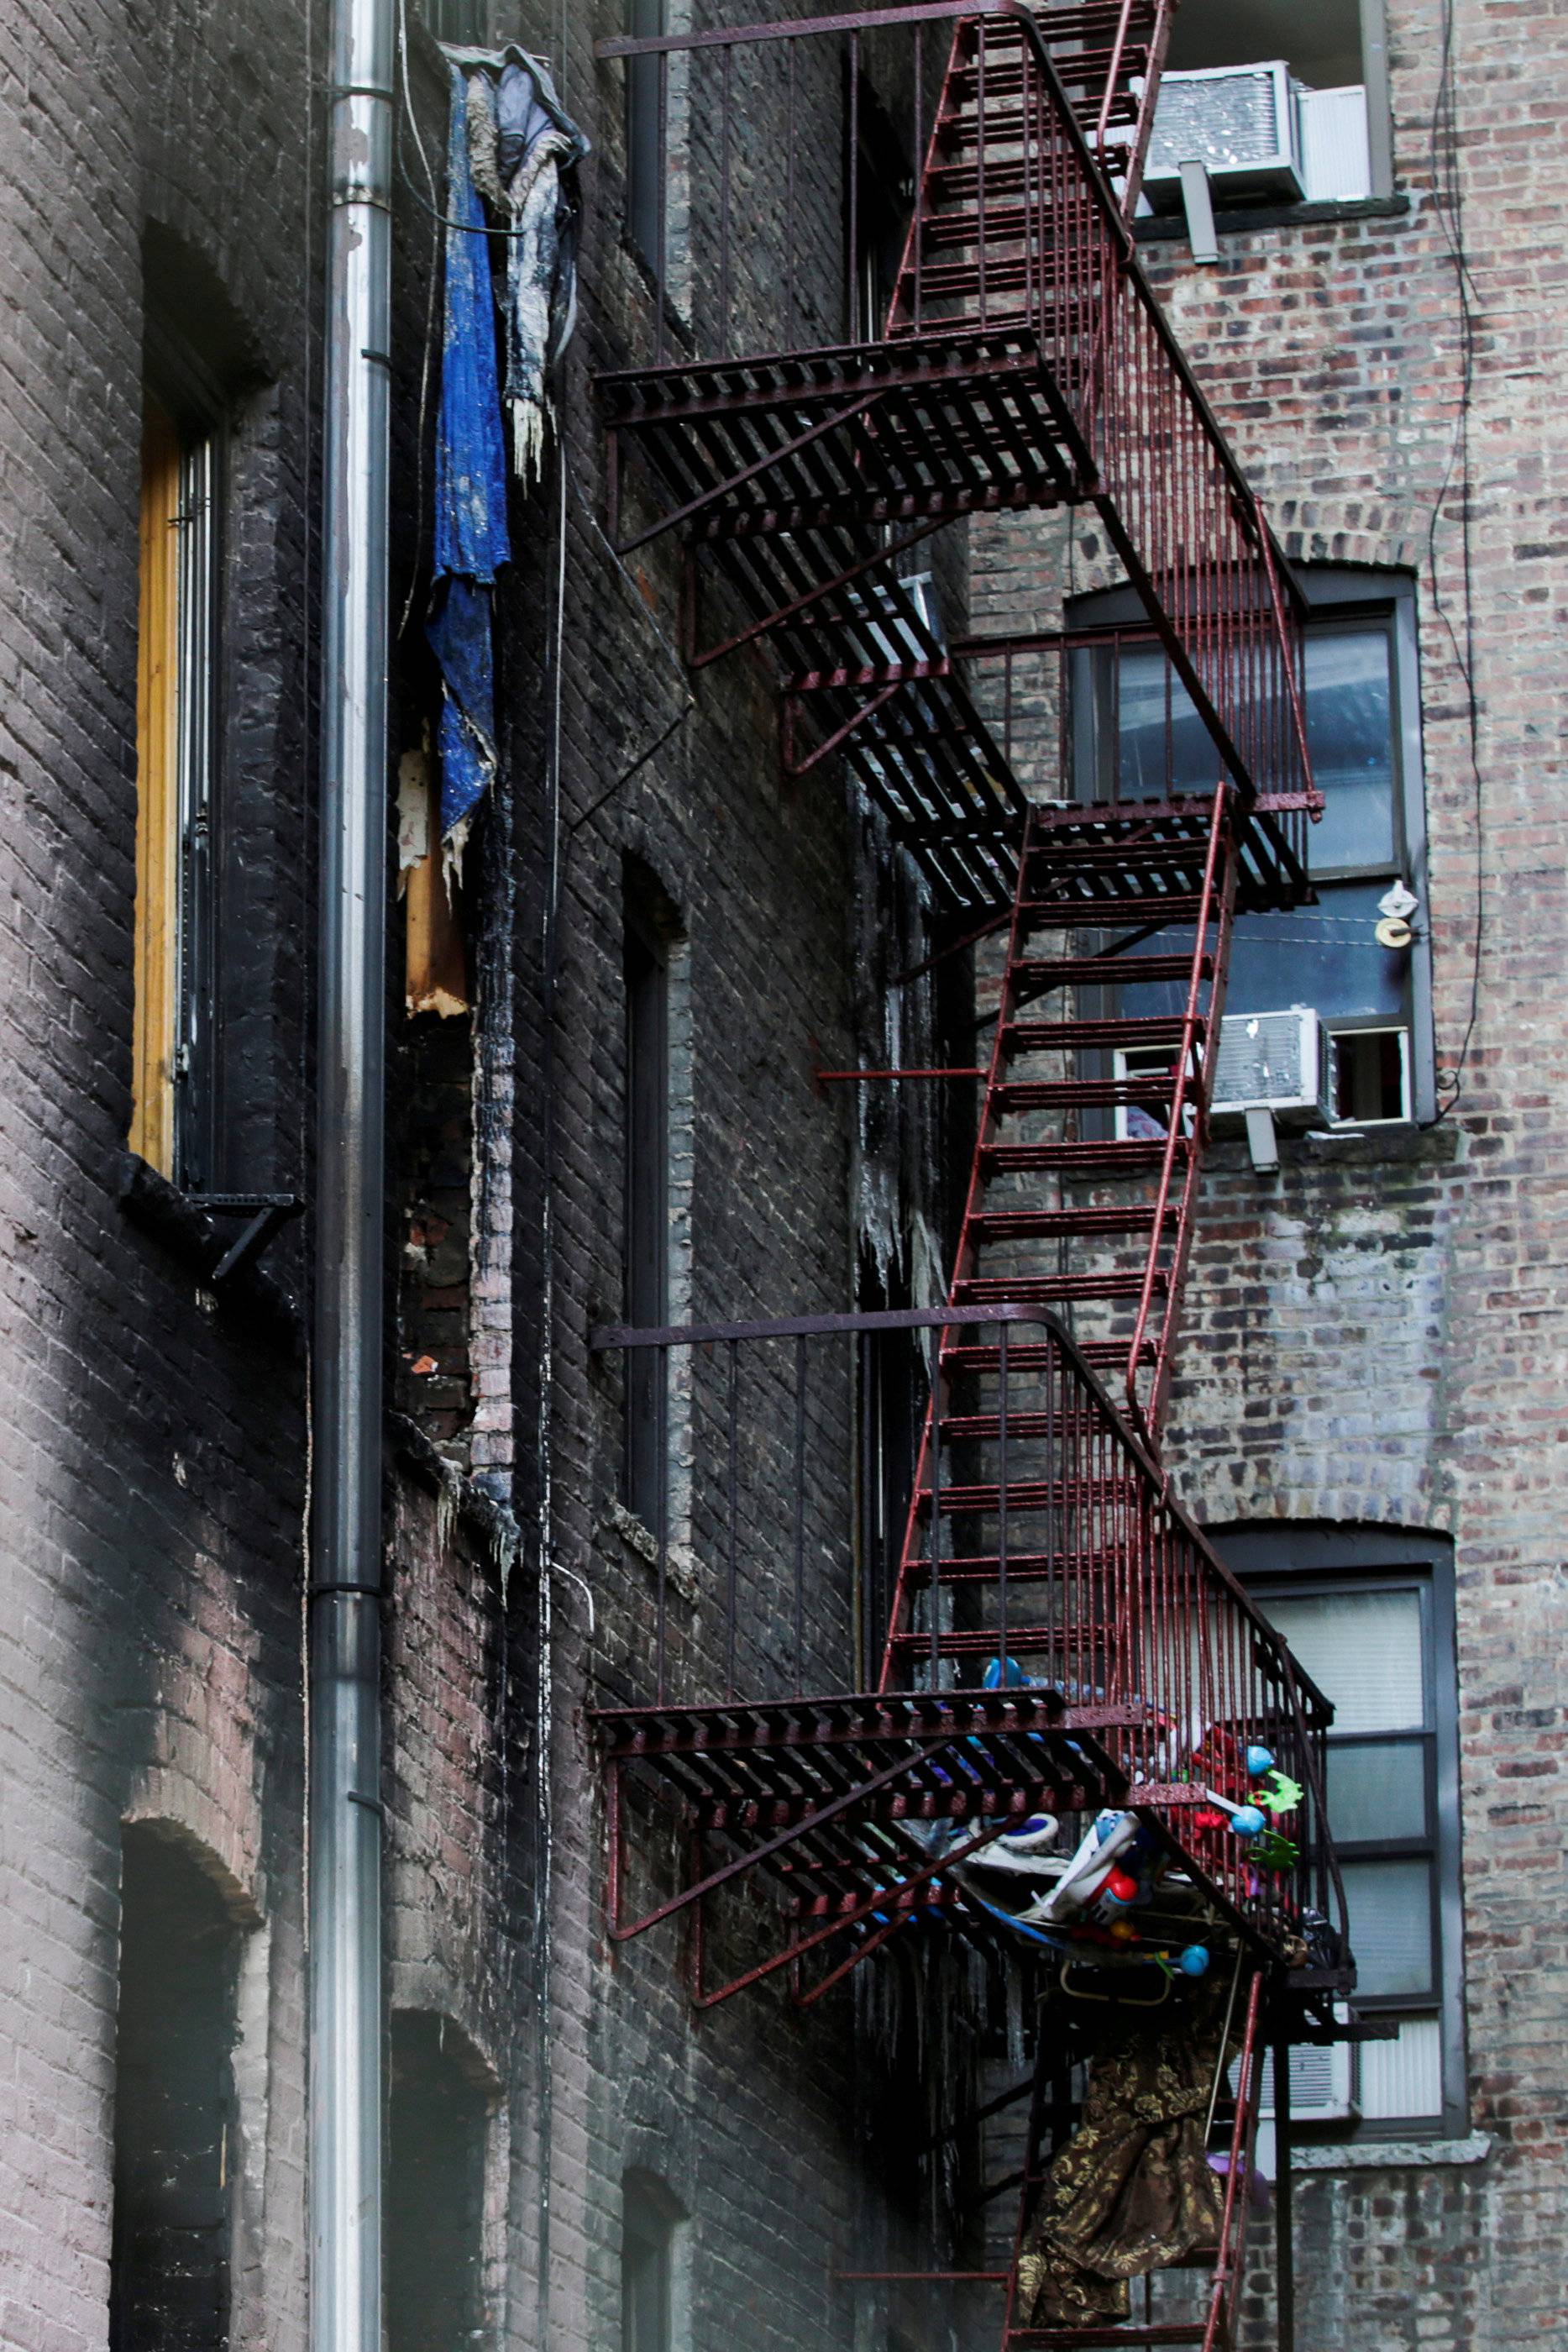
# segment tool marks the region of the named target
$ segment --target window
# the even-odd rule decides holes
[[[486,46],[490,37],[488,0],[424,0],[423,14],[430,31],[438,41],[458,47]]]
[[[668,140],[668,59],[657,53],[630,57],[626,61],[626,231],[632,247],[657,277],[664,274],[667,204],[665,168]],[[628,0],[626,32],[636,39],[655,39],[665,33],[665,0]]]
[[[1214,203],[1251,206],[1358,200],[1391,193],[1392,158],[1383,0],[1321,0],[1306,10],[1283,0],[1185,0],[1174,22],[1151,142],[1145,192],[1154,210],[1176,210],[1183,200],[1178,167],[1189,160],[1205,163]]]
[[[1381,1530],[1305,1528],[1218,1535],[1221,1554],[1246,1580],[1304,1668],[1335,1706],[1328,1744],[1326,1802],[1343,1872],[1358,1978],[1357,2010],[1397,2019],[1398,2038],[1355,2048],[1354,2100],[1364,2136],[1465,2128],[1460,1958],[1457,1739],[1451,1553],[1440,1538],[1412,1538]]]
[[[670,1320],[670,990],[666,929],[657,922],[651,884],[634,882],[628,890],[623,940],[626,1029],[624,1286],[626,1320],[636,1328],[662,1327]],[[627,1358],[625,1502],[654,1533],[667,1533],[668,1359],[656,1349],[632,1349]]]
[[[855,153],[852,212],[846,200],[846,243],[852,236],[854,339],[867,341],[882,337],[897,281],[914,200],[915,177],[910,158],[890,115],[863,72],[851,91]]]
[[[688,2335],[683,2320],[685,2294],[683,2272],[687,2224],[682,2209],[664,2184],[652,2174],[635,2170],[627,2173],[623,2187],[622,2252],[622,2352],[681,2352]]]
[[[482,2340],[486,2320],[483,2264],[484,2189],[490,2096],[481,2063],[462,2032],[439,2014],[402,2011],[392,2016],[385,2242],[386,2352],[460,2352]]]
[[[1345,1126],[1434,1116],[1435,1105],[1428,943],[1426,936],[1424,812],[1413,586],[1406,579],[1343,567],[1321,567],[1299,574],[1311,607],[1305,643],[1305,718],[1315,777],[1325,795],[1325,812],[1308,844],[1318,904],[1287,912],[1247,912],[1236,922],[1225,1011],[1233,1016],[1310,1004],[1322,1017],[1331,1043],[1335,1117]],[[1081,797],[1133,799],[1212,789],[1219,764],[1207,732],[1158,646],[1076,651],[1070,674],[1075,784]],[[1092,627],[1134,618],[1131,592],[1080,600],[1074,623]],[[1414,939],[1404,948],[1382,945],[1377,929],[1389,911],[1408,902]],[[1140,1011],[1179,1011],[1179,989],[1140,993]],[[1169,950],[1164,935],[1147,951]]]
[[[123,1848],[119,1996],[115,2066],[114,2175],[110,2296],[110,2352],[224,2352],[230,2328],[230,2182],[235,2171],[231,2056],[235,2033],[239,1936],[216,1886],[188,1851],[153,1825],[129,1828]]]
[[[144,400],[140,527],[141,567],[137,711],[137,871],[131,1149],[172,1182],[198,1192],[213,1181],[216,1119],[214,1037],[215,854],[214,839],[218,586],[218,441],[209,430],[182,425],[151,392]]]

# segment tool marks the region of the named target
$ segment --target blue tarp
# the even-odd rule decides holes
[[[441,397],[436,436],[434,581],[427,635],[443,673],[444,693],[439,735],[442,835],[445,837],[469,815],[496,777],[497,768],[493,646],[493,587],[499,567],[511,558],[507,520],[507,472],[488,239],[470,164],[464,75],[454,66],[451,83]]]

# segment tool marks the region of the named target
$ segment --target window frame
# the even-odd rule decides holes
[[[1358,35],[1361,68],[1360,85],[1364,93],[1367,131],[1369,189],[1366,198],[1311,198],[1270,204],[1241,199],[1228,207],[1222,202],[1215,206],[1216,226],[1241,228],[1288,223],[1301,214],[1314,220],[1341,214],[1353,218],[1367,205],[1385,206],[1396,194],[1392,100],[1388,59],[1386,0],[1358,0]],[[1266,48],[1255,62],[1268,62]],[[1175,66],[1173,71],[1192,70]]]
[[[1222,1559],[1267,1612],[1270,1598],[1305,1599],[1356,1591],[1416,1590],[1422,1597],[1422,1674],[1427,1727],[1423,1732],[1346,1733],[1343,1741],[1427,1739],[1429,1838],[1360,1843],[1339,1849],[1342,1860],[1399,1859],[1427,1853],[1432,1867],[1435,1996],[1355,1994],[1354,2006],[1366,2015],[1437,2016],[1440,2045],[1441,2104],[1437,2114],[1414,2117],[1354,2117],[1322,2127],[1326,2136],[1356,2143],[1453,2137],[1469,2130],[1466,2045],[1456,1595],[1452,1543],[1441,1535],[1378,1528],[1301,1522],[1207,1530]]]
[[[625,60],[624,107],[625,169],[623,229],[626,243],[662,287],[666,279],[668,260],[668,202],[665,185],[669,148],[669,60],[666,53],[635,54]],[[625,32],[633,40],[663,37],[667,33],[667,0],[625,0]]]
[[[671,1159],[672,1028],[670,933],[649,903],[651,891],[633,883],[626,891],[622,912],[625,1071],[623,1117],[623,1298],[626,1321],[635,1328],[662,1328],[669,1322],[673,1268],[671,1241],[672,1171]],[[664,1349],[630,1349],[626,1361],[622,1477],[622,1502],[663,1542],[670,1533],[670,1361]]]
[[[1406,1027],[1409,1120],[1336,1121],[1336,1132],[1432,1122],[1437,1113],[1437,1066],[1434,1025],[1423,740],[1415,577],[1373,566],[1297,563],[1291,567],[1308,608],[1308,630],[1356,627],[1371,620],[1386,625],[1389,641],[1395,840],[1393,859],[1363,866],[1318,868],[1308,856],[1312,878],[1333,887],[1336,883],[1404,880],[1417,900],[1406,984],[1405,1019],[1392,1024],[1385,1013],[1322,1016],[1327,1032]],[[1118,772],[1118,714],[1109,664],[1094,659],[1094,646],[1075,646],[1070,668],[1069,738],[1072,772],[1063,781],[1077,797],[1103,792]],[[1068,627],[1087,635],[1148,625],[1137,590],[1128,585],[1071,600]]]
[[[229,445],[218,406],[151,374],[144,384],[138,527],[140,564],[136,712],[136,892],[133,917],[132,1108],[128,1139],[132,1150],[174,1185],[195,1196],[219,1187],[221,1142],[218,971],[223,857],[225,504]],[[160,549],[158,536],[178,533]]]

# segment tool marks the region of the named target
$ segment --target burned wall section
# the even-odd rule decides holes
[[[1283,1141],[1281,1174],[1260,1179],[1234,1143],[1208,1163],[1167,1448],[1179,1492],[1208,1522],[1447,1528],[1455,1538],[1469,2134],[1426,2144],[1313,2147],[1297,2192],[1301,2352],[1558,2342],[1565,2326],[1562,2275],[1549,2251],[1562,2231],[1563,1984],[1552,1896],[1560,1853],[1563,1467],[1552,1442],[1565,1371],[1553,1271],[1562,1255],[1563,1031],[1555,1005],[1566,856],[1560,782],[1565,719],[1555,640],[1563,602],[1560,259],[1541,229],[1564,202],[1557,101],[1538,16],[1460,4],[1452,11],[1452,88],[1474,336],[1466,453],[1458,435],[1464,369],[1454,256],[1433,183],[1445,17],[1436,5],[1391,0],[1396,204],[1220,235],[1218,266],[1197,268],[1182,244],[1156,238],[1142,248],[1184,349],[1294,559],[1396,570],[1416,578],[1429,859],[1419,919],[1432,935],[1437,1065],[1458,1076],[1440,1123]],[[1000,627],[1056,532],[1019,520],[977,537],[977,603]],[[1270,2342],[1265,2232],[1250,2294],[1253,2341]],[[1092,528],[1078,532],[1076,587],[1103,586]],[[1459,517],[1469,512],[1469,609]]]
[[[150,1182],[135,1196],[170,1213],[152,1232],[120,1206],[131,1098],[137,741],[138,493],[145,338],[172,331],[202,349],[219,394],[226,447],[219,772],[235,852],[226,877],[224,1179],[236,1189],[303,1192],[303,951],[308,919],[310,530],[320,254],[311,16],[286,3],[262,14],[221,5],[141,12],[11,7],[4,110],[11,207],[0,354],[6,413],[5,708],[0,717],[5,1087],[0,1213],[8,1402],[4,1448],[7,1562],[0,1591],[8,1847],[0,2141],[5,2340],[20,2349],[107,2340],[113,2191],[117,1985],[123,1827],[180,1838],[237,1921],[227,2171],[231,2342],[286,2351],[303,2343],[300,1568],[305,1484],[304,1360],[296,1316],[254,1282],[211,1286],[219,1237]],[[297,1288],[300,1260],[285,1244],[267,1271]]]

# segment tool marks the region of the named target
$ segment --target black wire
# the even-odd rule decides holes
[[[1445,1096],[1430,1126],[1454,1111],[1461,1098],[1463,1076],[1478,1020],[1485,926],[1483,799],[1479,740],[1479,711],[1475,682],[1475,658],[1470,424],[1476,362],[1475,301],[1479,301],[1465,246],[1454,61],[1455,30],[1454,0],[1442,0],[1440,72],[1429,125],[1429,152],[1436,212],[1455,268],[1460,346],[1460,387],[1454,436],[1444,474],[1427,523],[1427,559],[1434,608],[1443,625],[1466,691],[1469,761],[1474,784],[1476,904],[1469,1008],[1458,1054],[1451,1069],[1439,1073],[1437,1084]],[[1460,494],[1460,565],[1464,596],[1463,650],[1437,578],[1437,542],[1443,509],[1457,475]]]

